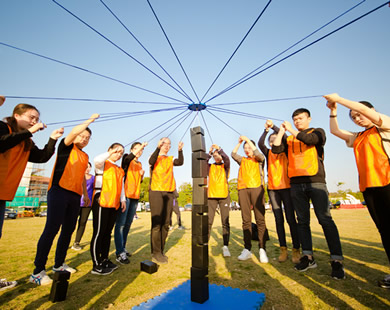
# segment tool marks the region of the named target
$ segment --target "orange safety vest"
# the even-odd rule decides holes
[[[30,151],[25,151],[24,148],[25,142],[22,142],[3,153],[0,153],[0,200],[11,201],[14,199],[18,186],[22,177],[27,164],[30,153]],[[7,123],[10,133],[12,133],[11,127]]]
[[[253,158],[249,158],[243,157],[240,165],[237,184],[237,188],[238,190],[248,188],[256,188],[261,186],[262,184],[261,179],[260,166],[258,161],[257,161]]]
[[[287,173],[288,161],[287,157],[285,153],[275,154],[270,150],[268,153],[268,189],[273,190],[278,190],[283,189],[290,188],[290,180]]]
[[[173,156],[163,156],[159,155],[152,172],[151,190],[156,191],[163,191],[172,192],[176,189],[176,185],[173,173]]]
[[[209,175],[208,194],[208,198],[226,198],[228,195],[228,185],[227,178],[224,167],[224,164],[219,165],[213,164],[211,164],[209,170]]]
[[[85,176],[85,171],[88,165],[89,158],[87,154],[80,149],[73,143],[73,147],[69,155],[68,159],[61,177],[58,184],[62,188],[76,193],[81,196],[83,193],[83,183]],[[51,177],[50,183],[48,189],[50,189],[52,185],[53,178],[58,158],[58,154]]]
[[[104,170],[102,178],[102,186],[100,194],[100,199],[99,204],[101,207],[118,209],[120,206],[120,201],[124,174],[124,170],[113,163],[107,160],[104,165]]]
[[[360,133],[355,140],[353,145],[354,149],[355,157],[359,175],[359,187],[361,192],[365,191],[367,187],[382,187],[390,184],[390,169],[389,158],[384,150],[382,138],[379,133],[378,129],[375,126]]]
[[[136,160],[132,160],[130,163],[127,173],[125,184],[125,189],[126,197],[133,199],[138,199],[140,198],[140,194],[141,182],[142,176],[140,172],[142,169],[142,164],[139,162],[134,161]]]
[[[315,145],[307,145],[294,137],[295,136],[291,135],[287,138],[288,150],[288,177],[311,176],[315,176],[318,172],[319,167],[318,160],[318,155]],[[309,133],[313,131],[313,128]]]

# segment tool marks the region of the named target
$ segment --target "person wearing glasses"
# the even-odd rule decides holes
[[[12,116],[6,118],[0,122],[0,239],[2,234],[2,229],[5,213],[6,201],[12,201],[14,198],[28,161],[35,163],[43,163],[48,161],[54,153],[57,139],[61,137],[63,133],[63,128],[54,130],[51,134],[48,142],[42,150],[36,146],[31,138],[37,131],[42,130],[47,127],[39,121],[40,114],[37,108],[31,105],[22,103],[15,106]],[[4,290],[13,287],[17,284],[16,281],[8,281],[4,279],[0,281],[0,290]],[[0,106],[4,104],[5,100],[5,96],[0,96]]]
[[[88,155],[82,149],[88,145],[91,135],[91,130],[87,127],[98,118],[100,114],[94,114],[80,125],[74,127],[68,135],[60,141],[55,165],[52,172],[47,199],[47,215],[45,227],[37,245],[37,250],[34,262],[35,268],[32,275],[30,277],[29,281],[38,285],[49,285],[53,280],[46,274],[45,267],[52,244],[61,227],[61,232],[57,244],[53,271],[67,271],[73,274],[76,270],[65,264],[65,260],[71,237],[76,225],[80,207],[80,199],[83,194],[87,206],[89,201],[86,185],[85,174],[88,164]]]
[[[178,158],[174,159],[173,156],[169,156],[167,155],[171,147],[171,142],[169,138],[166,137],[159,140],[157,148],[151,156],[149,162],[151,169],[151,178],[149,198],[151,213],[151,245],[152,259],[157,263],[164,264],[168,263],[168,258],[164,253],[165,242],[168,234],[170,221],[173,207],[174,192],[176,188],[176,184],[173,173],[173,167],[183,165],[184,161],[183,152],[182,150],[184,145],[183,142],[179,142],[178,151]]]

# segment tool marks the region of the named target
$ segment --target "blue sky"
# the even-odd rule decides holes
[[[390,8],[386,6],[275,66],[209,102],[210,112],[213,104],[320,95],[333,92],[354,100],[369,100],[381,113],[390,114],[388,103],[389,93]],[[176,105],[178,102],[4,46],[0,44],[0,93],[9,96],[22,96],[80,98],[164,102],[160,104],[14,99],[9,98],[1,109],[1,116],[9,116],[16,103],[25,102],[38,106],[43,122],[50,123],[86,118],[93,113],[105,113],[132,112],[171,108],[183,108],[174,110],[92,124],[93,139],[85,150],[91,158],[105,151],[112,142],[130,143],[165,121],[185,110],[185,105]],[[139,86],[166,96],[187,102],[185,98],[61,8],[52,1],[9,0],[0,2],[0,42],[50,57]],[[195,1],[171,0],[150,0],[195,90],[201,98],[265,6],[269,1],[199,0]],[[281,1],[273,0],[206,97],[209,98],[307,35],[361,1],[313,0]],[[222,106],[225,108],[282,120],[291,120],[292,111],[303,106],[312,112],[312,126],[326,129],[325,165],[329,190],[335,191],[337,182],[346,182],[345,188],[357,189],[357,174],[352,150],[347,148],[343,142],[330,134],[328,112],[322,97],[307,99]],[[197,101],[148,5],[147,0],[103,0],[106,4],[135,35],[193,100]],[[174,84],[109,12],[99,0],[57,1],[85,21],[168,82]],[[206,108],[203,114],[214,143],[220,144],[229,154],[239,140],[236,131],[257,141],[264,128],[264,120],[216,112],[212,112],[236,130],[234,131],[208,113]],[[195,116],[193,112],[171,135],[172,143],[171,155],[176,155],[178,141],[184,134],[185,166],[174,168],[177,184],[191,181],[190,136],[185,131]],[[355,9],[292,49],[290,53],[384,3],[384,0],[365,1]],[[146,168],[148,156],[155,150],[158,138],[150,139],[161,132],[162,128],[141,139],[150,143],[141,159]],[[342,128],[353,131],[361,130],[349,120],[346,109],[340,108],[339,121]],[[53,129],[62,125],[56,125],[34,135],[35,144],[42,147]],[[230,178],[237,177],[238,165],[232,162]],[[194,124],[204,126],[200,115],[194,119]],[[180,123],[176,118],[176,124],[159,136],[169,133]],[[48,176],[54,163],[53,159],[46,166]],[[208,148],[211,143],[208,134],[205,140]]]

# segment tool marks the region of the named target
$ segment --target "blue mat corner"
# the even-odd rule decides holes
[[[159,309],[157,310],[186,309],[195,310],[199,309],[206,310],[223,309],[227,310],[234,309],[260,309],[265,301],[265,294],[263,293],[252,292],[236,288],[226,287],[221,285],[211,284],[209,286],[209,300],[201,304],[196,303],[191,301],[191,282],[188,280],[182,284],[160,295],[132,308],[134,310]]]

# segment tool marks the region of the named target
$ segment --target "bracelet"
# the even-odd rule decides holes
[[[338,116],[336,115],[331,115],[328,117],[332,118],[336,118]]]

